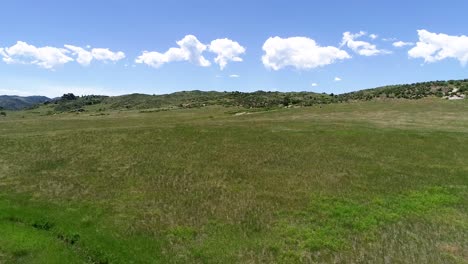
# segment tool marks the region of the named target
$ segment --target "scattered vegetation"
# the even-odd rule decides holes
[[[53,108],[55,112],[83,112],[85,106],[90,106],[100,104],[108,96],[101,96],[91,95],[78,97],[71,93],[65,94],[59,99],[53,101]]]
[[[428,97],[442,97],[446,98],[456,96],[463,97],[468,95],[468,79],[463,80],[438,81],[399,85],[394,85],[342,94],[321,94],[310,92],[274,92],[258,91],[250,93],[239,92],[193,91],[187,91],[161,95],[132,94],[112,97],[97,95],[78,96],[71,93],[65,94],[59,98],[51,99],[44,97],[16,97],[0,96],[0,107],[11,110],[26,108],[37,108],[41,102],[52,113],[74,112],[78,113],[87,111],[98,112],[109,110],[140,110],[145,112],[152,111],[164,111],[176,109],[197,108],[211,106],[240,107],[248,109],[253,108],[267,108],[300,107],[357,101],[363,101],[383,99],[420,99]]]
[[[391,98],[414,99],[419,99],[431,96],[441,97],[449,95],[455,88],[459,94],[466,94],[468,91],[468,78],[463,80],[436,81],[399,85],[392,85],[374,89],[364,90],[339,95],[339,97],[342,101],[357,100],[369,100],[377,98]]]
[[[337,95],[333,94],[321,94],[310,92],[272,92],[258,91],[250,93],[236,92],[218,92],[212,91],[208,92],[198,91],[180,92],[164,95],[156,95],[134,94],[114,97],[96,96],[86,96],[73,98],[72,100],[63,98],[57,101],[54,110],[58,112],[70,111],[79,112],[85,111],[87,105],[101,105],[98,109],[119,110],[129,110],[136,109],[144,112],[153,111],[165,111],[174,109],[197,108],[209,106],[240,107],[248,109],[255,108],[267,108],[300,107],[357,101],[362,101],[380,99],[421,99],[427,97],[442,97],[452,95],[468,94],[468,80],[439,81],[390,86]],[[96,106],[90,109],[96,110]]]

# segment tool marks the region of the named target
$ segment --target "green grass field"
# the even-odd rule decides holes
[[[239,108],[210,107],[164,111],[115,111],[92,113],[45,115],[41,109],[9,113],[0,120],[0,263],[468,263],[468,100],[450,101],[432,98],[417,100],[392,100],[334,104],[301,108],[277,109],[251,111]]]

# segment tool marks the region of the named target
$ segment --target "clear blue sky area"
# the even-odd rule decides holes
[[[467,17],[468,1],[293,1],[88,1],[16,0],[2,2],[0,20],[0,94],[59,96],[64,93],[113,95],[135,93],[160,94],[183,90],[253,91],[257,90],[333,92],[338,93],[390,84],[435,80],[468,78],[468,21]]]

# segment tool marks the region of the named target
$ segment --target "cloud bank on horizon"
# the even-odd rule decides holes
[[[348,31],[343,33],[341,43],[337,46],[321,46],[316,40],[303,36],[288,37],[284,38],[277,36],[268,38],[262,46],[263,54],[261,61],[266,69],[276,71],[286,68],[291,68],[299,70],[308,70],[352,59],[350,52],[360,56],[370,57],[380,55],[389,55],[393,53],[389,50],[378,48],[374,42],[380,38],[377,34],[369,34],[363,31],[352,33]],[[203,44],[195,35],[187,35],[176,43],[178,47],[172,47],[164,52],[154,51],[142,51],[140,55],[133,60],[136,64],[143,64],[157,69],[167,63],[178,62],[188,62],[200,67],[210,67],[212,63],[217,64],[222,71],[232,62],[242,62],[247,49],[238,42],[227,38],[214,39],[208,44]],[[113,51],[108,48],[100,48],[82,47],[66,44],[62,47],[38,47],[23,41],[17,41],[17,43],[9,47],[0,48],[0,56],[6,64],[16,64],[35,65],[43,69],[53,70],[68,63],[75,62],[83,66],[88,66],[94,61],[117,63],[127,57],[123,51]],[[440,33],[435,33],[422,29],[417,31],[418,39],[416,43],[394,39],[382,38],[383,42],[391,39],[393,48],[400,49],[406,47],[412,47],[408,51],[408,57],[412,59],[423,59],[425,63],[432,63],[448,59],[458,60],[463,67],[468,63],[468,36],[463,35],[457,36]],[[215,56],[212,61],[206,58],[205,52]],[[366,37],[367,41],[361,40]]]

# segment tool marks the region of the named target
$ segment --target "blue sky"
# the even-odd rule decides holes
[[[82,1],[32,1],[16,0],[2,3],[0,21],[0,94],[6,94],[58,96],[66,92],[81,94],[107,94],[112,95],[134,93],[160,94],[183,90],[255,91],[260,90],[331,92],[338,93],[390,84],[435,80],[468,78],[468,38],[467,1],[331,1]],[[219,56],[226,64],[223,69],[214,59]],[[409,45],[396,47],[399,40]],[[82,51],[84,57],[79,57],[77,50]]]

